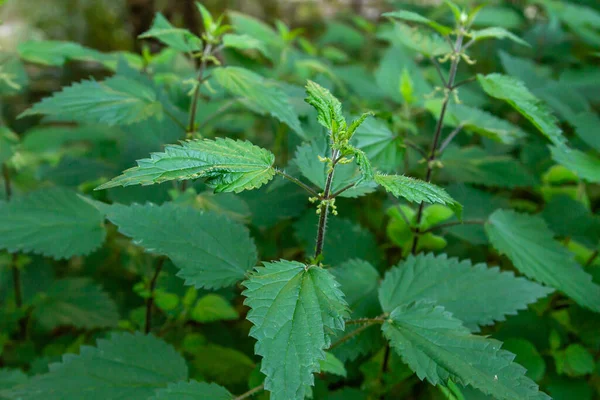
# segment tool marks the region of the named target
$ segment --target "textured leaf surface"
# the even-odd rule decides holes
[[[348,317],[347,305],[338,284],[330,273],[316,266],[307,266],[298,262],[281,261],[273,263],[265,263],[263,267],[257,267],[255,273],[243,284],[247,288],[243,293],[247,298],[245,302],[251,309],[246,318],[254,324],[250,332],[251,336],[258,340],[254,351],[263,357],[261,371],[266,374],[265,388],[270,391],[272,400],[299,400],[304,399],[307,387],[314,384],[313,372],[319,372],[319,362],[325,358],[324,350],[331,344],[330,337],[335,331],[344,329],[344,318]]]
[[[214,188],[216,192],[239,192],[260,187],[272,179],[275,173],[273,166],[276,157],[269,151],[253,145],[246,141],[237,141],[227,138],[218,138],[214,140],[196,140],[183,142],[179,145],[167,145],[164,152],[151,154],[151,158],[137,161],[138,166],[127,170],[120,176],[100,186],[96,190],[120,186],[127,186],[137,184],[147,185],[172,180],[183,180],[201,178],[205,179],[206,184]]]
[[[431,27],[440,33],[446,35],[452,32],[452,28],[442,25],[423,16],[419,14],[412,12],[404,10],[399,11],[384,13],[383,16],[401,19],[402,20],[414,22],[427,25]]]
[[[393,310],[382,328],[385,336],[389,339],[393,347],[420,379],[426,379],[433,385],[445,385],[449,379],[464,386],[470,385],[498,399],[509,400],[532,400],[551,399],[546,395],[539,391],[537,385],[524,375],[526,371],[523,367],[513,362],[514,354],[500,349],[502,344],[495,340],[473,335],[459,321],[441,307],[425,302],[418,302],[413,304],[401,306]]]
[[[111,125],[128,125],[154,117],[162,118],[163,108],[154,89],[135,80],[121,76],[115,76],[101,82],[97,82],[92,80],[76,83],[51,96],[44,99],[20,115],[21,117],[39,114],[49,115],[63,119],[82,122],[101,123]]]
[[[527,305],[551,293],[552,289],[539,285],[524,278],[514,276],[513,272],[501,272],[497,267],[489,268],[484,264],[472,265],[469,260],[460,261],[456,258],[449,258],[445,255],[436,256],[432,254],[422,255],[411,256],[387,273],[380,287],[379,298],[384,311],[389,312],[399,306],[422,300],[427,300],[442,306],[474,332],[478,329],[478,325],[488,325],[496,321],[503,321],[506,315],[514,315],[519,310],[525,309]]]
[[[101,63],[114,62],[116,57],[109,54],[104,53],[85,47],[73,42],[46,40],[40,41],[28,41],[19,44],[17,48],[19,55],[23,60],[34,63],[51,66],[61,66],[67,61],[71,60],[96,61]]]
[[[394,23],[394,37],[399,43],[428,57],[441,56],[452,51],[448,43],[442,37],[437,34],[420,29],[411,27],[402,23]]]
[[[353,144],[364,151],[375,167],[386,172],[394,171],[402,161],[403,153],[400,140],[390,129],[384,121],[373,118],[368,118],[356,131],[353,137]]]
[[[267,114],[271,115],[287,125],[303,137],[304,133],[300,124],[298,117],[293,108],[287,95],[273,82],[249,70],[238,67],[225,67],[215,69],[212,73],[217,82],[230,93],[235,96],[241,97],[245,105],[251,109],[263,114]]]
[[[116,304],[100,287],[87,278],[67,278],[55,282],[39,299],[34,302],[33,318],[49,331],[60,326],[71,326],[88,329],[108,327],[116,327],[119,317]]]
[[[22,197],[16,197],[10,202],[0,203],[0,248],[7,249],[12,252],[20,251],[40,254],[58,259],[65,259],[78,255],[88,254],[102,244],[106,233],[103,226],[103,215],[94,207],[80,197],[76,193],[65,189],[55,188],[49,188],[30,193]]]
[[[150,252],[168,256],[181,271],[177,274],[189,284],[196,287],[217,288],[231,285],[243,279],[248,270],[255,266],[257,258],[256,246],[245,227],[224,217],[211,213],[203,213],[194,209],[168,203],[161,206],[151,204],[126,206],[113,205],[107,217],[112,222],[119,227],[119,231]]]
[[[554,144],[558,146],[565,146],[566,140],[562,134],[562,130],[558,127],[556,119],[547,107],[536,97],[529,91],[522,81],[512,77],[500,74],[494,74],[484,75],[478,74],[477,77],[480,84],[484,91],[489,95],[495,98],[503,100],[508,103],[526,118],[543,134]]]
[[[520,38],[511,32],[503,28],[499,27],[490,27],[485,29],[477,30],[473,31],[471,35],[472,39],[476,41],[492,38],[501,39],[508,39],[516,43],[520,44],[524,46],[531,47],[529,43]]]
[[[316,109],[318,122],[330,132],[336,132],[339,130],[344,130],[346,127],[346,123],[342,111],[342,106],[339,100],[327,89],[312,81],[308,81],[306,88],[307,97],[305,101]]]
[[[410,202],[420,203],[424,202],[433,204],[437,203],[445,205],[451,208],[460,219],[462,212],[462,205],[457,202],[443,189],[430,183],[401,175],[389,175],[377,174],[375,177],[375,182],[382,186],[395,197],[401,197]]]
[[[177,28],[171,25],[169,21],[161,14],[157,13],[150,29],[146,32],[139,36],[139,38],[154,38],[168,46],[176,50],[188,53],[192,53],[202,50],[202,40],[186,29]]]
[[[185,381],[172,384],[169,384],[167,388],[157,390],[155,395],[151,400],[230,400],[234,398],[225,388],[213,383],[199,382],[192,380],[188,382]]]
[[[500,253],[506,254],[520,271],[531,278],[554,287],[572,298],[581,305],[595,311],[600,312],[600,286],[592,282],[592,277],[582,269],[574,259],[572,254],[553,239],[553,235],[542,218],[504,210],[497,210],[490,217],[485,227],[491,243]]]
[[[96,347],[82,346],[79,355],[68,354],[63,356],[62,363],[50,364],[50,372],[32,378],[26,383],[13,389],[9,394],[10,398],[25,400],[80,400],[84,398],[90,400],[123,399],[134,400],[146,400],[153,395],[156,389],[164,387],[169,383],[187,379],[187,367],[184,359],[168,344],[150,335],[122,333],[113,335],[108,339],[99,339]]]
[[[223,45],[227,48],[232,48],[240,50],[257,50],[267,57],[269,57],[269,54],[268,50],[263,42],[248,35],[229,34],[225,34],[222,39],[223,41]]]
[[[594,183],[600,183],[600,158],[574,149],[564,147],[550,146],[552,158],[559,163],[575,173],[576,175],[585,180]]]

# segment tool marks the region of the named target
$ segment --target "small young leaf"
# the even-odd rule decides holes
[[[525,41],[509,31],[503,28],[499,27],[491,27],[480,30],[475,30],[471,32],[471,36],[473,40],[478,41],[487,39],[491,38],[504,39],[508,39],[514,42],[524,46],[531,47],[531,45]]]
[[[244,278],[248,270],[255,266],[257,259],[256,247],[247,229],[242,225],[226,218],[212,213],[206,213],[187,207],[167,203],[161,206],[151,204],[126,206],[112,205],[107,218],[119,227],[119,231],[150,252],[168,256],[181,271],[177,275],[186,280],[186,284],[197,287],[216,288],[232,285]]]
[[[116,333],[111,335],[109,339],[99,339],[96,347],[82,346],[79,355],[67,354],[63,356],[61,363],[51,364],[49,372],[32,378],[22,385],[16,387],[7,392],[9,399],[34,400],[80,400],[84,398],[91,400],[121,399],[136,400],[146,400],[154,394],[155,390],[164,387],[169,383],[187,379],[188,372],[185,360],[177,353],[173,347],[151,335],[145,335],[139,332],[135,334],[125,333]]]
[[[539,391],[538,386],[524,375],[526,371],[523,367],[513,362],[514,354],[501,349],[501,342],[481,336],[472,335],[461,323],[442,307],[426,302],[418,302],[394,308],[382,328],[384,334],[390,341],[394,349],[417,375],[421,380],[426,379],[433,385],[446,385],[449,380],[464,386],[470,385],[497,399],[506,400],[551,400],[547,395]]]
[[[291,101],[282,89],[274,82],[266,79],[250,70],[239,67],[225,67],[215,69],[212,73],[216,81],[226,90],[233,95],[241,97],[247,107],[262,114],[269,114],[287,125],[304,138],[304,134],[297,115],[291,105]]]
[[[255,272],[242,284],[247,288],[242,294],[247,297],[245,302],[251,309],[246,318],[254,324],[249,334],[258,341],[255,347],[255,352],[263,357],[261,371],[266,375],[265,388],[270,391],[272,400],[303,400],[307,389],[314,384],[313,372],[319,372],[319,363],[326,358],[324,350],[330,346],[332,332],[344,329],[344,319],[348,317],[347,305],[338,284],[330,273],[317,266],[309,266],[296,262],[282,260],[274,263],[264,263],[264,267],[257,267]]]
[[[400,144],[400,140],[391,130],[384,121],[373,118],[369,118],[357,129],[352,139],[354,146],[363,150],[376,168],[388,172],[395,170],[401,162],[403,153]]]
[[[188,381],[183,381],[176,383],[171,383],[165,388],[156,390],[155,394],[150,400],[233,400],[233,395],[224,388],[214,383],[199,382],[192,380]]]
[[[409,48],[422,54],[427,57],[442,56],[452,51],[447,41],[435,33],[425,32],[420,29],[411,27],[405,24],[394,22],[394,38],[400,43]]]
[[[45,329],[50,330],[60,326],[71,326],[88,329],[110,327],[116,327],[119,319],[117,307],[113,300],[102,289],[87,278],[67,278],[55,281],[45,293],[34,301],[33,318],[42,325]]]
[[[491,243],[498,251],[507,255],[511,260],[517,269],[533,279],[552,286],[574,299],[577,303],[594,311],[600,312],[600,286],[592,282],[592,278],[574,259],[572,254],[553,239],[553,234],[541,217],[521,214],[512,211],[498,210],[490,216],[485,228]]]
[[[31,252],[59,259],[67,259],[77,255],[84,255],[91,252],[101,245],[104,240],[106,233],[103,226],[103,215],[93,206],[71,191],[57,188],[49,188],[32,192],[22,197],[16,197],[10,202],[0,202],[0,248],[14,252],[18,251]]]
[[[397,18],[402,20],[414,22],[427,25],[434,29],[438,32],[443,35],[447,35],[452,32],[452,28],[442,25],[438,23],[420,15],[416,13],[404,10],[399,11],[384,13],[383,16],[393,18]]]
[[[142,121],[152,117],[162,118],[163,108],[154,89],[135,80],[121,76],[115,76],[101,82],[97,82],[92,80],[76,83],[35,104],[18,117],[22,117],[40,114],[50,115],[58,118],[82,122],[99,123],[110,125],[127,125]]]
[[[214,141],[209,139],[186,141],[178,145],[167,145],[163,153],[153,153],[149,159],[137,160],[138,166],[128,169],[120,176],[100,186],[95,190],[100,190],[120,186],[126,186],[138,184],[147,185],[173,180],[184,180],[200,178],[204,178],[207,185],[214,188],[215,192],[237,192],[258,188],[271,180],[275,174],[273,166],[275,159],[274,155],[269,151],[253,145],[246,141],[237,141],[227,138],[218,138]]]
[[[320,373],[328,373],[339,376],[343,377],[347,377],[347,372],[345,368],[344,363],[338,359],[331,353],[327,352],[325,356],[325,359],[320,361]]]
[[[331,92],[313,81],[308,81],[306,88],[307,97],[305,101],[316,109],[318,115],[317,119],[319,123],[327,129],[331,134],[335,134],[346,129],[346,122],[342,112],[342,106],[339,100],[331,94]]]
[[[235,320],[239,318],[239,314],[237,312],[226,299],[219,295],[210,293],[199,299],[192,310],[191,309],[190,317],[194,320],[201,323],[206,323],[224,320]]]
[[[155,38],[171,48],[181,52],[192,53],[197,52],[202,50],[202,40],[186,29],[178,28],[173,27],[167,19],[162,14],[157,13],[150,29],[138,37],[142,39],[149,38]]]
[[[432,254],[410,256],[386,274],[379,291],[379,296],[384,312],[390,312],[399,306],[422,300],[432,301],[446,309],[473,331],[479,331],[478,326],[489,325],[496,321],[503,321],[506,315],[513,315],[553,291],[552,289],[542,286],[521,277],[515,277],[512,272],[501,272],[497,267],[489,268],[484,264],[472,265],[469,260],[460,261],[455,258],[449,258],[444,254],[436,257]]]
[[[430,183],[401,175],[390,175],[376,174],[374,178],[375,182],[384,187],[385,190],[396,197],[401,197],[410,202],[414,202],[419,203],[424,202],[433,204],[437,203],[445,205],[451,208],[460,219],[462,212],[462,205],[457,202],[448,195],[444,189]]]
[[[223,46],[226,48],[231,48],[239,50],[257,50],[267,57],[269,53],[263,42],[248,35],[230,34],[225,34],[222,39],[223,41]]]

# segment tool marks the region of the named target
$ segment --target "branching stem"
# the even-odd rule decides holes
[[[242,400],[248,398],[261,391],[264,390],[264,384],[262,384],[258,386],[253,388],[239,396],[236,397],[232,400]]]
[[[200,66],[198,71],[197,80],[197,86],[196,86],[193,94],[192,101],[189,112],[189,117],[187,129],[187,134],[192,134],[194,131],[195,122],[197,109],[200,93],[208,58],[212,55],[213,48],[212,44],[208,43],[205,47],[203,52]]]
[[[328,201],[319,206],[321,206],[318,225],[314,259],[316,259],[322,254],[327,221],[330,204]],[[333,179],[336,165],[339,160],[339,150],[332,150],[331,165],[331,170],[327,177],[323,198],[328,199],[330,198]]]
[[[13,288],[15,300],[16,307],[21,309],[22,305],[22,294],[21,287],[22,287],[20,270],[19,270],[17,262],[18,262],[18,254],[14,252],[11,256],[10,268],[12,272],[13,284]],[[7,202],[11,201],[12,195],[12,187],[10,174],[8,168],[6,164],[2,164],[2,171]]]
[[[288,174],[281,170],[276,169],[276,173],[280,175],[286,179],[296,184],[304,189],[311,194],[311,195],[315,197],[319,197],[318,193],[307,185],[302,182],[298,179]]]
[[[461,31],[458,35],[454,47],[454,57],[453,57],[448,80],[445,86],[448,92],[445,97],[442,106],[439,118],[436,125],[433,142],[429,154],[427,166],[426,181],[430,183],[439,142],[441,135],[444,120],[455,81],[458,65],[461,59],[460,54],[462,48],[464,36],[461,26]],[[418,233],[418,226],[421,222],[423,216],[424,202],[420,203],[416,220]],[[414,235],[411,251],[412,254],[416,254],[420,235]]]

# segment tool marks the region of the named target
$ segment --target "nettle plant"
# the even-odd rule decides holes
[[[394,102],[351,118],[329,89],[339,80],[357,81],[364,70],[337,74],[302,34],[278,21],[277,30],[241,14],[230,13],[231,26],[198,4],[205,30],[201,37],[172,25],[159,13],[151,29],[140,37],[161,42],[168,48],[159,54],[103,54],[70,42],[30,42],[19,47],[19,58],[32,63],[59,66],[70,60],[98,63],[115,74],[101,81],[83,80],[35,104],[21,116],[44,115],[54,125],[74,120],[78,125],[37,127],[21,141],[5,126],[0,141],[6,201],[0,203],[0,247],[9,251],[4,261],[13,279],[3,279],[3,332],[0,338],[4,366],[31,366],[31,377],[17,370],[0,370],[0,399],[241,399],[258,396],[284,400],[311,398],[398,398],[409,395],[420,380],[430,382],[434,398],[465,399],[484,395],[506,400],[551,398],[539,389],[546,363],[529,341],[517,338],[509,343],[528,369],[515,362],[515,354],[486,334],[494,323],[533,305],[539,315],[560,304],[553,318],[577,332],[560,308],[575,307],[596,323],[600,305],[600,287],[577,260],[583,258],[586,268],[595,265],[599,238],[586,208],[570,197],[560,197],[550,214],[535,215],[525,202],[510,209],[508,200],[465,185],[457,192],[462,201],[429,181],[438,173],[446,180],[510,188],[532,185],[535,178],[500,151],[490,156],[479,146],[456,146],[467,131],[508,147],[525,139],[525,128],[464,103],[458,89],[476,84],[499,105],[503,100],[551,142],[531,157],[537,161],[549,154],[555,164],[545,175],[544,196],[580,194],[583,181],[599,182],[598,157],[570,146],[551,110],[517,78],[495,73],[458,80],[460,67],[476,63],[470,51],[487,39],[506,39],[528,47],[528,43],[501,27],[475,29],[479,7],[470,12],[447,0],[455,26],[447,26],[410,11],[392,11],[378,37],[392,43],[376,75]],[[567,334],[556,328],[549,338],[558,373],[576,377],[588,374],[591,355],[580,343],[563,347]],[[368,210],[365,214],[384,223],[388,258],[383,263],[373,235],[344,217],[367,204],[369,209],[386,209],[387,217]],[[469,243],[476,259],[488,243],[498,252],[489,258],[506,269],[470,261],[470,249],[459,259],[437,252],[449,246],[442,229]],[[272,152],[245,139],[266,140],[259,135],[233,138],[256,124],[255,113],[278,119]],[[584,227],[571,244],[558,241],[546,221],[563,212],[574,212],[573,224]],[[35,190],[31,171],[50,161],[59,166],[46,172],[49,182],[72,182],[61,171],[77,169],[76,185],[86,196],[56,184]],[[64,144],[85,141],[120,161],[112,168],[86,157],[85,145],[63,150]],[[44,333],[59,336],[66,325],[85,332],[61,343],[49,342],[34,363],[36,341],[45,342]],[[421,136],[418,119],[428,112],[435,118],[428,151],[412,138]],[[131,156],[176,140],[107,182],[104,176],[131,162]],[[411,57],[404,57],[408,50],[418,53],[442,83],[432,88]],[[110,290],[120,297],[119,306],[90,276],[109,286],[117,281],[134,290]],[[39,272],[49,258],[62,261],[60,279]],[[13,62],[0,76],[5,87],[14,90],[18,81]],[[298,216],[311,204],[305,216],[270,233],[263,228]],[[291,228],[305,247],[304,257],[289,241]],[[413,167],[425,167],[423,179],[407,176]],[[328,61],[344,59],[344,54],[328,48]],[[557,236],[571,237],[572,228],[563,223]],[[259,222],[246,228],[249,206]],[[229,390],[247,385],[250,390],[236,397]],[[232,137],[213,137],[214,132],[229,129]],[[258,364],[242,352],[253,347]],[[364,113],[360,99],[347,106]],[[267,72],[259,61],[266,60],[274,66]],[[306,82],[304,89],[282,79]],[[270,129],[260,118],[258,132]],[[576,181],[576,187],[551,185]],[[220,345],[240,341],[236,349]],[[96,337],[96,345],[79,347]],[[286,149],[296,150],[290,162]],[[361,20],[368,31],[376,28]]]

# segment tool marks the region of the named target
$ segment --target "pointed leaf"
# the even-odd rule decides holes
[[[500,253],[506,254],[520,271],[531,278],[554,287],[568,295],[581,305],[600,313],[600,286],[592,282],[592,276],[585,272],[574,259],[572,253],[555,241],[552,233],[541,217],[527,215],[505,210],[497,210],[490,217],[485,227],[491,243]]]
[[[215,192],[239,192],[260,187],[272,179],[275,173],[273,166],[275,159],[274,155],[269,151],[253,145],[249,142],[218,137],[215,141],[209,139],[186,141],[178,145],[167,145],[163,153],[153,153],[149,159],[137,160],[138,166],[128,169],[120,176],[100,186],[96,190],[105,189],[118,186],[127,186],[137,184],[148,185],[171,180],[183,180],[204,178],[207,185],[214,187]]]
[[[393,36],[395,41],[402,44],[407,47],[422,54],[427,57],[441,56],[452,51],[447,41],[437,34],[431,32],[427,32],[415,27],[411,27],[402,23],[395,22],[394,27]]]
[[[0,202],[0,248],[14,252],[18,251],[31,252],[59,259],[67,259],[74,256],[88,254],[100,246],[104,240],[106,234],[103,225],[103,215],[93,206],[81,198],[74,192],[65,189],[55,188],[49,188],[30,193],[22,197],[16,197],[10,202]]]
[[[88,329],[110,327],[117,327],[119,316],[115,302],[97,285],[88,278],[68,278],[55,281],[45,293],[34,301],[33,318],[48,331],[60,326],[71,326]]]
[[[248,35],[230,34],[225,34],[222,39],[224,47],[229,48],[240,50],[256,50],[262,53],[266,57],[270,56],[268,50],[263,42]]]
[[[249,70],[238,67],[226,67],[222,68],[216,68],[212,73],[217,82],[226,90],[233,95],[241,98],[247,107],[262,114],[269,114],[287,125],[301,136],[303,137],[304,133],[296,114],[287,95],[279,88],[275,82],[268,80],[257,74]]]
[[[356,131],[353,137],[353,142],[356,147],[364,151],[375,167],[386,172],[390,172],[396,169],[401,162],[403,154],[400,140],[397,135],[392,132],[384,121],[373,118],[368,118]]]
[[[550,148],[553,159],[573,172],[582,179],[594,183],[600,183],[600,158],[583,152],[578,150],[565,147],[551,146]]]
[[[477,78],[483,90],[492,97],[503,100],[507,102],[527,119],[556,146],[564,146],[566,142],[561,129],[558,127],[556,118],[544,104],[528,90],[522,81],[512,77],[500,74],[494,74],[484,75],[478,74]]]
[[[317,120],[323,126],[331,133],[337,133],[338,131],[346,129],[346,123],[342,111],[342,106],[339,100],[327,89],[312,81],[308,81],[306,87],[307,98],[304,100],[316,109],[318,115]]]
[[[245,302],[251,309],[246,318],[254,324],[249,334],[258,340],[254,351],[263,357],[261,371],[266,375],[265,388],[270,391],[272,400],[303,400],[308,387],[314,384],[313,373],[319,371],[319,362],[325,359],[325,349],[331,345],[331,335],[336,331],[344,329],[344,318],[348,317],[347,305],[338,284],[330,273],[318,266],[309,266],[296,262],[282,260],[274,263],[264,263],[264,267],[259,267],[243,285],[247,288],[243,293],[247,298]]]
[[[320,369],[321,373],[328,373],[339,376],[343,377],[347,377],[347,372],[345,368],[344,363],[337,358],[331,353],[327,352],[325,359],[320,361]]]
[[[61,66],[67,61],[71,60],[94,61],[102,63],[110,61],[114,62],[115,56],[97,51],[83,46],[77,43],[64,41],[43,40],[41,41],[28,41],[19,44],[17,48],[20,58],[28,62],[51,66]]]
[[[499,27],[491,27],[480,30],[475,30],[471,32],[471,38],[476,41],[484,40],[489,38],[504,39],[508,39],[514,42],[524,46],[531,47],[531,45],[511,32],[503,28]]]
[[[188,382],[184,381],[169,384],[166,388],[157,390],[155,395],[150,400],[233,400],[233,395],[224,388],[214,383],[199,382],[192,380]]]
[[[489,268],[484,264],[472,265],[469,260],[460,261],[456,258],[449,258],[445,255],[420,254],[416,256],[411,256],[387,273],[380,287],[379,296],[384,312],[390,312],[399,306],[422,300],[427,300],[442,306],[473,331],[478,331],[478,325],[489,325],[496,321],[504,321],[506,315],[514,315],[528,305],[549,294],[554,290],[516,276],[511,272],[501,272],[497,267]]]
[[[171,48],[182,52],[191,53],[203,50],[202,49],[202,40],[186,29],[178,28],[174,27],[161,13],[157,13],[150,29],[139,36],[140,39],[153,38],[158,40]]]
[[[93,80],[85,80],[67,87],[35,104],[29,109],[22,113],[19,117],[43,114],[63,119],[81,122],[100,123],[110,125],[127,125],[142,121],[152,117],[162,118],[163,108],[154,89],[135,80],[121,76],[115,76],[101,82],[97,82]]]
[[[17,398],[23,400],[80,400],[84,398],[90,400],[123,399],[134,400],[146,400],[153,395],[156,389],[164,387],[169,383],[187,378],[187,367],[184,359],[175,351],[173,347],[151,335],[145,335],[139,332],[135,334],[125,333],[115,333],[108,339],[99,339],[96,347],[82,346],[79,355],[68,354],[63,356],[62,363],[50,364],[50,372],[33,377],[23,385],[14,388],[8,392],[9,398]]]
[[[212,213],[206,213],[187,207],[167,203],[161,206],[151,204],[126,206],[113,205],[107,217],[112,222],[119,227],[120,232],[133,239],[135,243],[152,253],[168,256],[180,270],[178,276],[185,280],[187,284],[197,287],[216,288],[232,285],[244,278],[248,270],[256,265],[257,257],[256,248],[247,229],[242,225],[226,218]]]
[[[200,298],[190,312],[191,319],[201,323],[207,323],[224,320],[235,320],[239,318],[239,314],[226,299],[219,295],[211,293]]]
[[[457,202],[449,196],[445,190],[437,186],[427,182],[401,175],[389,175],[377,174],[374,178],[379,185],[383,186],[386,191],[397,197],[401,197],[410,202],[420,203],[424,202],[433,204],[437,203],[445,205],[451,208],[460,219],[462,212],[462,205]]]
[[[446,385],[449,380],[464,386],[470,385],[500,400],[551,400],[548,396],[540,392],[536,384],[524,375],[526,369],[513,362],[515,355],[500,348],[502,344],[495,340],[473,335],[455,318],[442,307],[426,302],[419,302],[398,307],[392,311],[382,328],[385,336],[389,339],[393,348],[417,375],[421,379],[426,379],[433,385]]]
[[[416,13],[404,10],[399,11],[384,13],[383,16],[393,18],[397,18],[402,20],[414,22],[427,25],[434,29],[438,32],[443,35],[447,35],[452,32],[452,28],[442,25],[438,23],[420,15]]]

